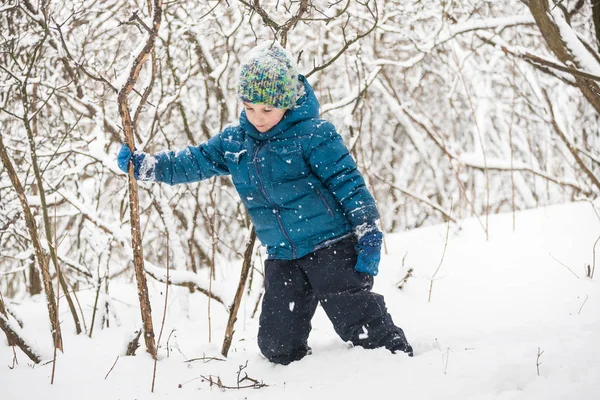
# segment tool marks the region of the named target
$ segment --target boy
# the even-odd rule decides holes
[[[321,303],[337,334],[344,340],[365,348],[385,347],[393,353],[404,352],[412,356],[412,350],[401,328],[395,326],[387,310],[382,296],[372,292],[373,278],[378,272],[382,235],[376,224],[379,217],[375,202],[345,145],[332,124],[319,118],[319,104],[309,83],[300,75],[290,54],[276,42],[259,45],[242,60],[239,72],[238,96],[244,107],[238,125],[229,127],[203,144],[176,152],[163,152],[151,155],[137,151],[132,155],[127,145],[123,145],[118,157],[120,168],[126,172],[129,161],[133,162],[136,179],[177,184],[199,181],[217,175],[229,174],[250,216],[259,239],[266,248],[268,257],[265,263],[265,288],[258,335],[258,345],[263,355],[272,362],[286,365],[302,358],[310,352],[307,342],[317,304]]]

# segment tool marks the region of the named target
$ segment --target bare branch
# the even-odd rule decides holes
[[[333,56],[330,60],[321,65],[314,68],[309,72],[305,75],[308,79],[312,74],[324,70],[332,64],[343,54],[355,43],[368,36],[373,32],[378,25],[379,20],[377,7],[377,3],[375,3],[375,10],[371,10],[367,3],[366,7],[373,19],[373,25],[366,32],[362,33],[357,33],[353,39],[347,40],[346,35],[345,26],[342,30],[344,37],[344,44],[337,54]]]

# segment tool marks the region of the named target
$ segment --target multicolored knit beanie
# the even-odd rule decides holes
[[[271,41],[259,45],[252,49],[242,60],[239,71],[239,77],[237,90],[239,99],[252,104],[265,104],[277,108],[287,109],[295,105],[298,95],[298,88],[299,84],[297,67],[289,52],[283,48],[277,41]]]

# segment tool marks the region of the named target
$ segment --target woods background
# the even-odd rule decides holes
[[[483,235],[491,234],[486,215],[596,197],[600,191],[599,83],[600,79],[600,5],[596,0],[566,1],[382,1],[179,1],[162,3],[162,23],[153,53],[141,73],[130,99],[137,149],[152,152],[201,143],[236,121],[241,109],[235,98],[236,70],[244,54],[261,40],[285,41],[320,98],[322,117],[333,122],[351,150],[377,200],[385,233],[474,216],[480,220]],[[83,285],[108,291],[111,278],[133,279],[126,176],[116,168],[116,155],[124,139],[116,97],[128,76],[133,58],[144,44],[152,25],[152,5],[144,1],[96,0],[66,2],[10,0],[0,4],[0,153],[0,294],[9,299],[40,293],[43,287],[25,211],[19,195],[19,184],[36,225],[48,277],[56,279],[56,265],[62,269],[63,288],[75,293]],[[228,178],[215,178],[203,183],[175,187],[140,183],[141,226],[147,270],[164,265],[169,248],[171,268],[199,276],[186,281],[191,290],[207,290],[221,261],[241,259],[251,224]],[[71,313],[82,313],[72,303]]]

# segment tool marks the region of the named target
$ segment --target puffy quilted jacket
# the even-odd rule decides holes
[[[245,111],[241,113],[239,125],[231,126],[201,145],[188,147],[178,152],[162,152],[154,155],[152,177],[157,181],[164,182],[171,185],[198,181],[217,175],[230,174],[233,183],[248,211],[259,239],[266,247],[269,258],[282,259],[297,259],[332,242],[355,232],[361,226],[375,226],[375,222],[379,217],[375,202],[342,139],[332,124],[319,118],[319,104],[311,87],[304,77],[300,76],[306,90],[293,109],[287,110],[281,121],[268,132],[260,133],[247,119]]]

